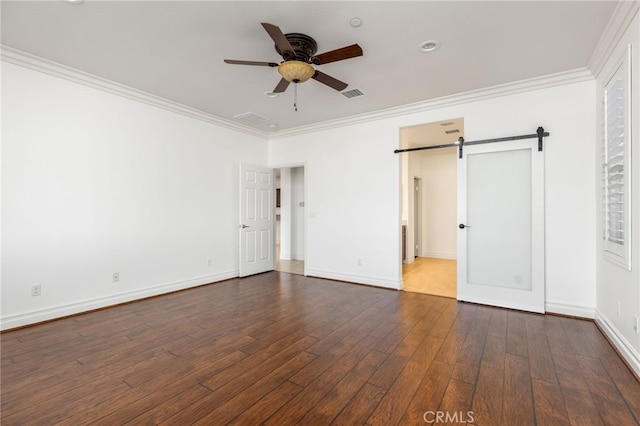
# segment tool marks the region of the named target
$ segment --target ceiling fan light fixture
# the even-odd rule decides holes
[[[291,83],[301,83],[306,81],[310,79],[315,73],[315,69],[309,64],[305,62],[294,60],[290,61],[286,61],[282,63],[278,66],[278,71],[283,78]]]

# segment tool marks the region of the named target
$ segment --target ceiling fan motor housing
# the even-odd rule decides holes
[[[285,61],[296,60],[308,63],[313,63],[314,56],[317,51],[317,43],[313,38],[307,35],[299,33],[289,33],[284,35],[294,50],[294,55],[292,55],[288,52],[283,52],[276,44],[275,49],[280,56],[282,56]]]

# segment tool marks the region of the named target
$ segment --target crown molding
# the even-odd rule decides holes
[[[593,79],[593,74],[586,68],[582,68],[490,87],[406,105],[356,115],[275,132],[267,132],[239,124],[149,93],[127,86],[3,45],[0,45],[0,60],[93,88],[140,102],[182,115],[236,131],[265,139],[272,140],[336,128],[417,113],[509,95],[579,82]]]
[[[268,140],[273,140],[330,129],[417,113],[484,100],[564,85],[586,81],[593,80],[594,76],[589,69],[583,67],[578,69],[570,70],[541,77],[537,77],[466,92],[411,104],[352,116],[341,119],[327,121],[310,125],[269,133]]]
[[[634,0],[632,1],[626,0],[619,1],[591,57],[587,66],[594,76],[598,76],[602,71],[610,55],[626,31],[640,9],[640,1]]]
[[[236,131],[265,139],[268,136],[266,132],[236,123],[188,106],[115,82],[27,53],[4,45],[0,45],[0,60],[47,74],[56,77],[99,90],[153,106],[178,114]]]

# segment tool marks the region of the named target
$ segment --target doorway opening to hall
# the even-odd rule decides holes
[[[276,239],[276,271],[300,275],[305,275],[305,181],[305,171],[304,166],[275,169],[276,203],[276,229],[275,233]]]
[[[401,154],[402,186],[402,270],[403,290],[453,298],[457,296],[457,149],[453,147],[414,151]],[[464,118],[447,120],[400,128],[400,149],[452,144],[464,135]]]

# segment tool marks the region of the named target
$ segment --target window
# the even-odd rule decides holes
[[[604,85],[604,181],[604,253],[606,258],[630,270],[630,210],[631,206],[630,191],[630,83],[629,74],[630,54],[630,48]]]

